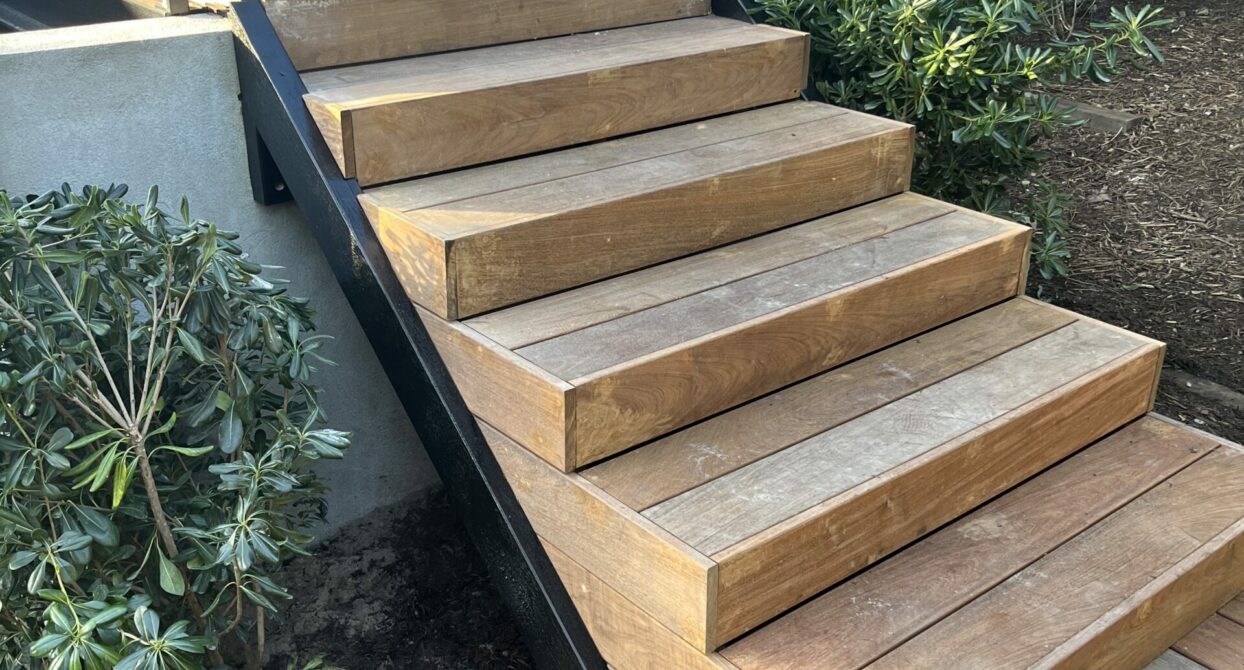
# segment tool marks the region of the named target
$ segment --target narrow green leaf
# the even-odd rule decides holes
[[[208,358],[205,349],[200,341],[190,333],[182,328],[178,327],[176,333],[179,341],[182,346],[195,361],[201,364],[207,364]]]
[[[127,490],[131,474],[130,468],[125,458],[116,459],[113,476],[112,505],[113,509],[117,509],[122,503]]]
[[[156,451],[163,450],[171,451],[189,457],[196,457],[204,455],[213,451],[214,447],[210,445],[195,448],[170,445],[166,445],[158,448]]]
[[[162,590],[172,595],[183,596],[185,592],[185,582],[180,572],[174,563],[164,555],[163,551],[157,548],[157,552],[159,561],[159,583]]]
[[[231,404],[220,422],[218,437],[219,446],[224,453],[231,454],[235,452],[241,444],[243,436],[243,426],[235,404]]]
[[[115,429],[110,428],[86,435],[65,445],[63,449],[67,451],[75,450],[93,443],[106,436],[116,432]]]

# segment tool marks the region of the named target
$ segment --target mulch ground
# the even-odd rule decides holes
[[[1175,0],[1161,4],[1176,24],[1156,31],[1155,40],[1166,54],[1167,62],[1122,75],[1109,85],[1076,83],[1058,92],[1072,99],[1144,116],[1139,128],[1117,137],[1086,129],[1065,130],[1047,148],[1055,154],[1044,172],[1072,198],[1070,249],[1074,255],[1069,280],[1033,284],[1056,303],[1169,343],[1167,364],[1234,389],[1244,391],[1244,6],[1237,0]],[[1168,381],[1161,390],[1158,410],[1231,439],[1244,441],[1244,413],[1209,402]]]
[[[296,559],[284,567],[277,581],[292,588],[293,606],[271,636],[273,655],[268,667],[284,670],[297,656],[297,668],[317,655],[345,670],[525,670],[533,667],[513,619],[492,586],[485,569],[444,495],[438,494],[374,514],[365,523],[353,526],[318,548],[312,557]]]

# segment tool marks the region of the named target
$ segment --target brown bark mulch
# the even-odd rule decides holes
[[[1043,172],[1071,197],[1071,275],[1066,281],[1033,281],[1033,287],[1056,303],[1169,343],[1167,364],[1236,390],[1244,390],[1244,7],[1236,0],[1178,0],[1162,3],[1176,24],[1156,31],[1155,40],[1166,54],[1167,62],[1130,72],[1105,85],[1078,82],[1058,91],[1060,96],[1146,117],[1136,130],[1115,137],[1087,129],[1064,130],[1047,148],[1055,155]],[[1203,399],[1168,381],[1160,391],[1159,410],[1238,442],[1244,439],[1244,413]]]

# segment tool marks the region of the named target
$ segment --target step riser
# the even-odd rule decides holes
[[[503,350],[468,328],[420,311],[470,410],[562,470],[573,470],[779,388],[1015,295],[1020,290],[1028,245],[1028,230],[1013,229],[980,242],[743,324],[568,383],[543,372],[517,354]]]
[[[595,642],[613,670],[738,670],[737,666],[717,654],[705,654],[689,644],[621,594],[546,540],[544,546]]]
[[[688,645],[701,650],[712,646],[708,638],[712,595],[717,573],[713,563],[637,513],[616,502],[577,474],[563,475],[486,424],[482,425],[484,434],[536,532],[549,543],[581,563],[588,571],[625,592],[639,610],[652,613],[651,617],[673,637],[696,641]]]
[[[1094,374],[1035,401],[970,435],[888,474],[885,481],[846,500],[831,500],[770,531],[711,557],[719,562],[716,641],[724,644],[818,592],[877,561],[937,527],[1091,443],[1151,409],[1153,393],[1162,358],[1162,349],[1155,346],[1131,356],[1127,362]],[[827,554],[822,547],[836,548]]]
[[[493,0],[322,0],[318,1],[266,0],[267,12],[296,67],[304,70],[520,41],[709,14],[711,4],[706,0],[642,0],[621,3],[602,0],[529,0],[525,2],[497,2]]]
[[[820,149],[810,146],[806,152],[777,161],[704,176],[689,182],[674,181],[660,188],[617,200],[594,203],[540,217],[520,224],[448,241],[429,234],[405,218],[384,210],[364,196],[363,204],[411,299],[440,316],[461,319],[776,229],[902,192],[909,186],[913,132],[907,128],[894,128]]]
[[[808,37],[793,33],[787,38],[717,51],[471,91],[415,98],[344,110],[312,93],[306,99],[345,176],[354,177],[364,186],[424,175],[602,139],[795,98],[804,85]]]

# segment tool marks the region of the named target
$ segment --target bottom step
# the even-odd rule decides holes
[[[911,669],[1002,670],[1011,668],[1140,670],[1244,588],[1244,451],[1158,416],[1149,414],[999,498],[713,654],[701,654],[550,545],[550,553],[604,655],[616,670],[707,668],[746,670],[799,669]]]
[[[1201,624],[1150,665],[1146,670],[1239,670],[1244,667],[1244,596],[1238,596]]]

